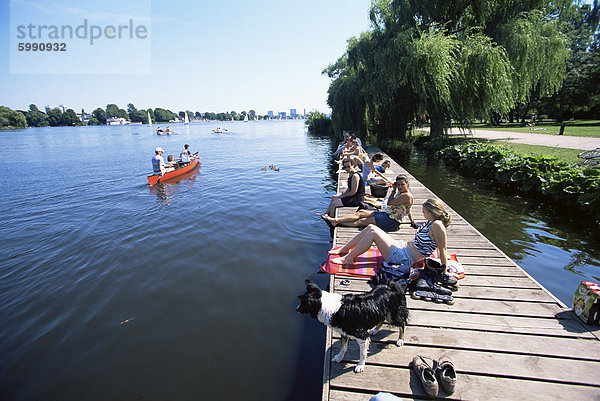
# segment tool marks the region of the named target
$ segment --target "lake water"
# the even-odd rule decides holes
[[[332,186],[328,161],[331,141],[307,136],[303,121],[267,122],[171,125],[178,135],[158,136],[147,126],[47,128],[0,132],[0,143],[7,156],[2,177],[0,284],[0,399],[21,400],[191,399],[242,400],[316,399],[320,397],[324,330],[318,323],[296,313],[297,295],[304,291],[303,279],[308,276],[325,287],[328,277],[315,275],[330,246],[329,231],[315,213],[325,209]],[[201,155],[201,167],[177,183],[168,183],[149,189],[146,178],[156,146],[177,157],[186,142]],[[273,163],[279,167],[280,172],[260,169]],[[218,125],[228,130],[223,134],[210,133]]]
[[[5,153],[0,228],[1,243],[0,264],[0,399],[15,400],[166,400],[314,400],[320,398],[325,330],[320,323],[296,313],[297,295],[303,291],[303,278],[309,277],[325,288],[329,278],[316,272],[330,246],[329,229],[315,213],[325,210],[335,186],[330,155],[333,145],[330,140],[307,135],[302,121],[171,125],[177,135],[158,136],[147,126],[52,128],[0,131],[0,144]],[[408,169],[567,304],[580,280],[599,278],[598,243],[592,241],[575,226],[545,213],[525,200],[499,194],[476,181],[466,179],[415,156],[407,164]],[[186,142],[201,155],[202,166],[176,183],[165,183],[149,189],[146,178],[156,146],[177,157]],[[210,133],[218,125],[228,130],[222,134]],[[261,170],[274,163],[281,171]]]

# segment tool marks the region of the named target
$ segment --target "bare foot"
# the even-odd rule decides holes
[[[334,255],[342,255],[347,253],[347,251],[342,251],[343,247],[339,247],[339,248],[332,249],[328,251],[329,254]]]
[[[321,215],[322,219],[332,226],[335,227],[337,224],[337,220],[331,217],[325,213]]]
[[[348,260],[348,259],[347,255],[341,257],[332,259],[331,262],[331,263],[343,265],[350,265],[355,261]]]

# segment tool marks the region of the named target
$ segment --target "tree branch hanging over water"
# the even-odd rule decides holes
[[[505,115],[518,104],[527,102],[532,92],[537,89],[543,94],[552,94],[560,88],[569,54],[567,37],[560,32],[558,21],[559,11],[572,5],[569,1],[552,2],[547,0],[509,1],[475,0],[471,1],[417,0],[373,0],[370,11],[371,30],[349,40],[346,53],[322,72],[332,79],[328,92],[328,103],[332,110],[332,120],[336,130],[348,129],[363,134],[376,132],[379,137],[394,137],[405,139],[409,124],[420,121],[426,114],[431,120],[431,138],[442,137],[452,122],[459,127],[467,127],[475,118],[486,118],[492,113]]]

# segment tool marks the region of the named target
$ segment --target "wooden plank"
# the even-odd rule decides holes
[[[416,300],[407,297],[408,308],[420,310],[432,310],[454,312],[491,314],[500,315],[507,315],[531,317],[538,317],[553,318],[558,314],[566,310],[555,302],[550,302],[503,300],[467,298],[459,297],[460,290],[456,293],[455,300],[455,304],[451,305],[426,301],[420,299]],[[345,279],[348,277],[336,276],[340,279]]]
[[[494,277],[470,274],[458,282],[461,287],[474,287],[476,286],[484,288],[488,287],[509,288],[540,289],[528,278],[524,276],[520,277],[508,276],[494,276]],[[356,277],[357,278],[350,278],[351,285],[347,288],[358,291],[368,291],[370,287],[366,284],[369,279]],[[343,279],[339,275],[335,281],[336,290],[338,288],[339,282]],[[360,282],[364,283],[362,287],[356,287],[360,285]],[[353,284],[351,283],[355,280],[357,283]]]
[[[374,395],[373,393],[365,392],[347,391],[335,389],[330,391],[330,401],[367,401]],[[410,401],[415,400],[418,398],[408,397],[398,397],[398,400],[403,401]]]
[[[421,310],[424,309],[428,310],[449,311],[455,312],[476,313],[530,317],[539,317],[552,318],[565,310],[556,304],[529,302],[515,302],[491,300],[457,299],[454,305],[441,304],[408,298],[407,301],[409,308]]]
[[[504,277],[526,278],[531,281],[529,277],[519,268],[515,266],[485,266],[481,264],[473,264],[467,263],[463,260],[460,260],[467,275],[465,280],[470,278],[475,275],[480,276],[488,277],[492,278],[506,276]]]
[[[600,392],[598,387],[579,385],[569,385],[544,381],[527,380],[508,378],[503,378],[465,373],[459,371],[455,393],[451,397],[452,399],[483,400],[493,399],[498,400],[566,400],[570,401],[580,399],[585,400],[598,399]],[[413,395],[422,397],[426,396],[416,375],[412,370],[382,366],[368,365],[362,374],[353,374],[353,364],[332,364],[332,373],[331,387],[337,389],[358,389],[371,392],[385,391],[404,396],[409,396]]]
[[[326,330],[325,349],[324,364],[323,369],[322,386],[322,401],[326,401],[329,400],[330,386],[330,372],[332,355],[333,339],[333,332],[329,329]],[[331,275],[329,281],[329,287],[333,288],[335,276]]]
[[[458,226],[452,223],[447,229],[448,238],[452,238],[454,236],[469,236],[478,237],[478,234],[467,226]],[[416,231],[404,223],[398,231],[389,233],[393,237],[399,239],[407,239],[412,240]],[[353,237],[361,231],[362,227],[346,227],[341,225],[335,227],[339,230],[338,234],[343,238],[347,238],[349,239]],[[338,212],[337,217],[341,217]],[[415,218],[418,222],[419,220]]]
[[[547,318],[491,315],[427,310],[420,310],[410,314],[409,325],[413,326],[449,328],[467,330],[479,330],[491,332],[501,332],[519,334],[534,334],[564,337],[594,339],[593,335],[578,321],[574,314],[566,315],[562,318]],[[389,328],[392,326],[383,326]]]
[[[508,277],[504,276],[500,277],[494,277],[478,275],[471,273],[458,283],[463,287],[468,286],[493,287],[516,288],[540,288],[526,277],[516,277],[512,276]]]
[[[501,353],[482,351],[447,349],[443,347],[425,347],[406,345],[402,347],[398,347],[392,344],[378,343],[371,343],[367,360],[367,364],[376,364],[409,369],[409,364],[415,355],[423,355],[438,359],[442,356],[447,356],[452,360],[456,370],[471,373],[526,379],[549,381],[568,384],[572,383],[600,387],[597,376],[600,369],[600,361],[586,361],[540,356]],[[350,344],[344,359],[341,363],[354,364],[358,362],[359,350],[357,344]],[[334,344],[333,354],[339,353],[340,341]]]
[[[494,300],[516,301],[552,303],[555,304],[555,300],[544,291],[540,289],[503,288],[489,287],[485,288],[470,286],[462,286],[459,290],[452,293],[452,295],[455,299],[466,298],[472,298]],[[336,286],[336,291],[341,292],[341,291],[364,292],[369,291],[370,287],[364,282],[353,281],[351,280],[350,286]]]
[[[453,349],[476,350],[492,352],[517,353],[519,354],[589,360],[598,360],[600,356],[600,342],[596,340],[545,336],[532,334],[528,335],[520,334],[478,331],[474,331],[446,328],[424,327],[414,326],[405,332],[405,344],[431,347],[442,346]],[[382,331],[373,337],[371,341],[395,343],[398,335],[397,330],[392,331]],[[332,338],[340,338],[335,332]]]

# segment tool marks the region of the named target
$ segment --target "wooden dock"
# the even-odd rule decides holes
[[[352,340],[343,363],[332,363],[331,359],[340,349],[340,336],[328,329],[326,338],[322,401],[364,401],[380,391],[393,393],[402,399],[426,399],[421,383],[408,365],[416,354],[436,358],[446,354],[451,358],[458,373],[456,391],[451,397],[440,393],[442,398],[466,400],[600,400],[600,329],[583,325],[570,309],[550,293],[446,204],[446,208],[453,216],[448,232],[448,253],[456,253],[466,272],[466,277],[460,282],[461,288],[453,294],[457,303],[450,305],[407,298],[411,315],[405,334],[405,346],[396,348],[397,329],[386,325],[372,340],[364,373],[354,374],[353,369],[358,359],[358,344]],[[415,199],[412,211],[415,221],[423,221],[420,205],[428,198],[437,198],[434,193],[417,181],[404,169],[384,154],[392,162],[390,178],[402,173],[409,177],[411,190]],[[340,281],[349,277],[331,275],[329,288],[338,293],[358,293],[370,290],[366,279],[352,278],[349,286],[339,286]],[[355,228],[337,227],[334,231],[334,246],[342,246],[360,230]],[[412,240],[415,230],[403,224],[398,232],[392,234],[396,239]],[[348,173],[340,172],[337,189],[345,189]],[[338,216],[354,212],[356,208],[339,208]],[[371,146],[368,153],[383,152]]]

